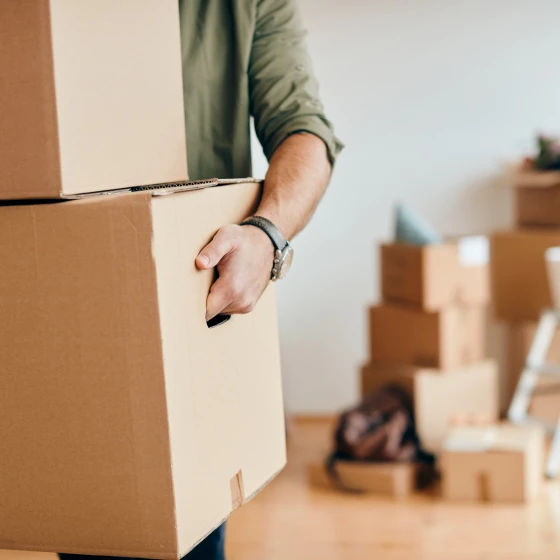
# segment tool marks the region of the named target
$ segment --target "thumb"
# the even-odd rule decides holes
[[[231,252],[234,248],[234,243],[232,238],[224,229],[218,231],[210,243],[201,250],[195,261],[196,266],[201,270],[213,268],[221,261],[223,257]]]

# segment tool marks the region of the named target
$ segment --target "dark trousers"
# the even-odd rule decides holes
[[[183,560],[225,560],[225,523],[212,533],[192,551],[185,556]],[[141,560],[139,559],[128,559],[113,557],[86,556],[69,554],[59,554],[60,560]]]

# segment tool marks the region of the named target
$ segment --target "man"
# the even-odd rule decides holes
[[[207,302],[207,320],[221,313],[248,313],[253,309],[272,277],[284,276],[289,266],[291,248],[286,245],[309,221],[328,183],[334,161],[342,146],[335,137],[331,125],[324,115],[304,40],[306,34],[300,19],[295,0],[180,0],[185,112],[190,176],[194,179],[245,177],[251,176],[250,117],[254,118],[257,135],[270,162],[257,215],[264,218],[245,225],[231,224],[221,229],[196,258],[198,269],[218,268],[219,278],[212,286]],[[185,560],[224,560],[224,531],[223,527],[213,533],[187,556]],[[61,559],[73,560],[81,557],[61,554]]]

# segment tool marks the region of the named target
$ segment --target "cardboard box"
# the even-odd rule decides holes
[[[237,223],[255,210],[260,193],[260,184],[247,183],[158,196],[160,190],[92,197],[80,201],[0,207],[0,260],[9,264],[0,278],[0,395],[0,455],[3,459],[0,477],[0,548],[178,560],[229,515],[232,510],[255,495],[285,464],[285,438],[275,299],[272,284],[253,312],[209,328],[205,320],[206,297],[214,275],[212,271],[197,271],[193,260],[221,225]]]
[[[543,226],[560,227],[560,186],[539,187],[535,186],[531,187],[519,187],[515,189],[516,207],[516,221],[518,226]]]
[[[545,260],[545,252],[547,248],[560,245],[560,229],[533,229],[531,230],[516,230],[497,232],[491,238],[491,276],[492,296],[496,318],[509,322],[524,322],[537,321],[542,311],[552,305]]]
[[[181,52],[178,3],[173,0],[84,0],[77,2],[66,0],[0,1],[0,66],[2,73],[0,84],[0,199],[51,198],[70,197],[75,194],[133,186],[187,180]]]
[[[371,493],[399,498],[406,497],[413,493],[416,483],[416,477],[417,465],[409,462],[397,463],[365,463],[345,461],[339,461],[336,465],[336,469],[344,488],[366,493]],[[308,480],[311,485],[322,488],[338,488],[326,470],[324,463],[313,463],[308,466]]]
[[[526,360],[536,329],[536,324],[530,323],[528,324],[511,324],[507,326],[507,355],[508,359],[507,370],[507,403],[511,401],[521,374],[524,368]],[[529,414],[551,425],[555,425],[560,417],[560,383],[557,379],[540,377],[537,386],[537,391],[531,400],[529,408]],[[554,337],[547,356],[547,361],[560,363],[560,330]]]
[[[480,361],[485,357],[487,317],[484,307],[468,307],[450,306],[438,312],[425,312],[403,306],[383,304],[370,308],[370,341],[371,359],[376,362],[407,364],[446,369]]]
[[[499,412],[499,384],[497,364],[491,359],[477,364],[445,371],[407,366],[395,366],[373,363],[363,367],[361,373],[362,396],[368,395],[388,384],[396,384],[404,388],[413,398],[416,427],[423,445],[427,450],[436,451],[440,449],[448,429],[455,419],[464,417],[475,420],[479,419],[488,422],[497,421]]]
[[[558,186],[560,186],[560,172],[552,170],[548,171],[539,170],[534,167],[534,159],[530,158],[525,158],[521,163],[516,171],[515,184],[518,187],[543,188]]]
[[[454,303],[458,304],[477,306],[486,305],[489,301],[489,274],[487,263],[474,265],[461,263],[459,242],[419,246],[396,243],[380,245],[381,276],[381,288],[383,299],[388,302],[407,303],[428,311],[436,311]]]
[[[461,500],[501,502],[524,502],[535,497],[539,490],[543,476],[544,439],[542,430],[532,427],[516,427],[507,425],[502,426],[458,428],[452,431],[446,440],[442,460],[443,480],[442,489],[444,498],[450,500]]]

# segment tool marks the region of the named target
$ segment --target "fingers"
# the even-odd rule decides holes
[[[206,320],[208,321],[217,315],[222,313],[227,314],[243,314],[251,312],[254,308],[256,304],[257,298],[254,298],[250,295],[249,290],[244,290],[237,286],[230,276],[226,275],[218,278],[211,288],[207,300]]]
[[[227,280],[221,277],[215,281],[210,290],[210,292],[207,298],[206,313],[206,320],[208,321],[224,311],[229,306],[233,300],[233,296],[229,288]]]
[[[223,228],[219,230],[210,243],[203,248],[197,257],[195,262],[197,267],[202,270],[213,268],[221,261],[223,257],[227,255],[235,249],[234,237],[229,234],[228,228]]]

